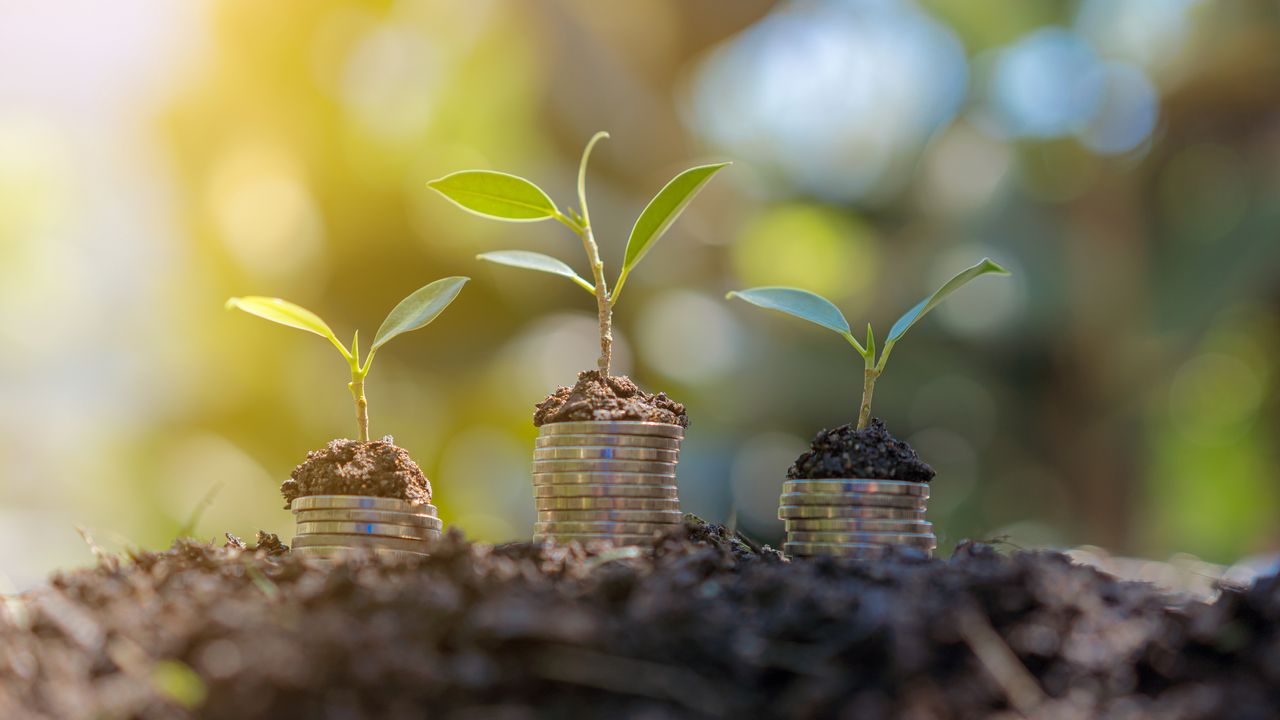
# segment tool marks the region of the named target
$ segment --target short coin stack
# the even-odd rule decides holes
[[[677,425],[631,421],[577,421],[542,424],[536,443],[533,466],[534,495],[537,512],[534,541],[571,542],[607,541],[620,545],[642,543],[659,533],[679,527],[683,519],[679,506],[676,471],[683,428]]]
[[[785,481],[778,516],[785,523],[786,539],[783,548],[785,553],[795,556],[836,555],[871,558],[879,556],[891,545],[909,546],[931,554],[937,544],[931,523],[925,520],[929,487],[928,483],[867,479],[815,479]]]
[[[414,505],[400,499],[355,495],[318,495],[295,498],[290,506],[296,517],[296,529],[293,544],[293,554],[310,558],[333,559],[355,547],[371,547],[378,555],[401,558],[426,555],[430,542],[440,537],[442,526],[434,505]]]

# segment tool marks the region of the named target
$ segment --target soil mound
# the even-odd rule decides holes
[[[689,421],[684,406],[671,400],[665,393],[651,394],[644,392],[626,376],[603,377],[598,370],[579,372],[578,381],[572,388],[562,387],[535,406],[534,425],[539,426],[550,423],[576,421],[640,421],[673,424],[688,428]]]
[[[866,429],[858,430],[847,424],[836,428],[819,432],[808,451],[799,456],[787,473],[788,479],[856,478],[898,480],[914,482],[929,482],[936,474],[908,444],[893,437],[879,418],[873,418]]]
[[[280,489],[287,509],[294,498],[315,495],[335,494],[342,495],[363,495],[401,499],[414,504],[430,504],[432,495],[430,483],[421,470],[405,450],[395,445],[388,435],[381,440],[364,442],[345,439],[333,439],[323,449],[309,452],[305,461],[294,469],[289,480],[283,482]]]
[[[506,718],[993,718],[1169,720],[1280,718],[1280,580],[1269,576],[1248,590],[1226,590],[1215,603],[1176,608],[1148,585],[1120,582],[1054,553],[998,554],[990,546],[963,544],[947,562],[899,554],[874,562],[829,559],[783,562],[770,551],[750,552],[721,529],[694,523],[645,547],[600,551],[526,544],[475,546],[450,533],[427,558],[398,563],[360,554],[327,571],[284,553],[268,538],[257,547],[178,541],[170,551],[140,554],[53,577],[48,586],[0,604],[0,717],[9,718]]]

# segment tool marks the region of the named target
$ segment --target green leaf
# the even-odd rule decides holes
[[[985,258],[977,264],[957,274],[931,295],[923,300],[898,319],[892,327],[885,341],[885,353],[906,331],[950,294],[977,277],[990,273],[1009,275],[1009,271],[987,258]]]
[[[440,193],[463,209],[485,217],[516,222],[535,222],[556,217],[559,213],[555,204],[545,192],[528,180],[514,175],[492,171],[472,170],[456,172],[429,182],[428,186]]]
[[[567,264],[553,257],[538,253],[525,251],[514,250],[492,252],[476,255],[477,259],[509,266],[544,272],[568,278],[594,294],[594,286],[581,277]]]
[[[318,316],[302,307],[278,298],[255,296],[229,298],[225,305],[226,309],[237,309],[273,322],[316,334],[326,338],[341,350],[346,357],[349,353],[338,340],[327,324]]]
[[[457,296],[469,278],[465,277],[448,277],[433,282],[419,289],[400,302],[389,314],[376,333],[370,352],[374,352],[391,339],[399,335],[422,327],[433,321]]]
[[[632,229],[625,252],[622,274],[627,274],[650,250],[714,174],[732,163],[728,162],[695,167],[684,171],[671,180],[649,203],[640,215]]]
[[[839,309],[823,297],[801,289],[782,287],[762,287],[728,293],[726,297],[731,298],[736,297],[759,307],[779,311],[817,324],[847,337],[851,337],[849,324]]]

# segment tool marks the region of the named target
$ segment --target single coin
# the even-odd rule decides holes
[[[317,546],[296,548],[291,551],[298,556],[316,559],[335,560],[339,559],[345,554],[350,552],[355,548],[340,546]],[[399,560],[419,559],[428,556],[425,552],[420,552],[373,547],[375,554],[380,557]]]
[[[854,518],[908,520],[925,520],[924,510],[883,507],[847,506],[788,505],[779,506],[778,518],[783,520],[807,518]]]
[[[440,536],[440,529],[395,524],[328,521],[317,521],[315,522],[297,522],[295,531],[298,535],[321,534],[370,535],[376,536],[421,539],[434,539]]]
[[[782,493],[779,505],[799,505],[874,507],[889,507],[924,511],[927,507],[927,501],[921,498],[909,496],[842,493]]]
[[[675,474],[677,465],[673,462],[618,460],[610,459],[582,460],[550,460],[534,459],[533,464],[533,472],[538,473],[567,472],[628,472],[662,474]]]
[[[633,497],[535,497],[535,506],[538,511],[569,510],[632,510],[655,511],[679,511],[680,507],[678,499],[641,498]]]
[[[566,534],[642,534],[647,535],[657,532],[667,532],[682,526],[682,524],[670,523],[631,523],[600,521],[591,522],[552,521],[535,523],[534,530],[535,534],[548,534],[553,535]]]
[[[440,519],[432,515],[423,515],[391,511],[338,509],[329,509],[325,510],[308,510],[295,513],[297,522],[328,521],[369,522],[384,523],[441,529],[443,524]]]
[[[646,498],[667,498],[674,499],[678,497],[678,489],[674,486],[603,484],[594,485],[580,484],[570,484],[568,485],[538,485],[534,487],[534,498],[557,497],[623,497]]]
[[[650,535],[624,534],[590,534],[561,533],[557,534],[535,534],[534,542],[553,542],[559,544],[565,544],[576,541],[584,544],[602,542],[616,544],[641,544],[653,541],[654,536]]]
[[[807,518],[786,520],[784,524],[787,531],[814,531],[924,533],[932,532],[932,523],[921,520],[895,520],[852,518]]]
[[[603,521],[683,524],[683,513],[676,511],[611,510],[554,510],[537,512],[537,522],[598,522]]]
[[[291,508],[294,511],[318,509],[359,509],[384,510],[435,515],[437,510],[434,505],[427,504],[415,505],[400,499],[369,496],[347,495],[316,495],[296,498],[292,501]]]
[[[675,463],[679,458],[679,451],[648,448],[600,446],[576,446],[574,447],[556,447],[535,449],[533,457],[537,460],[592,460],[607,459],[666,462]]]
[[[326,533],[322,534],[295,535],[292,548],[297,549],[316,547],[369,547],[422,552],[431,544],[430,540],[368,535],[358,535]]]
[[[676,438],[647,435],[591,434],[569,434],[567,435],[541,435],[535,439],[535,448],[597,446],[629,447],[679,450],[682,442]]]
[[[929,497],[930,488],[928,483],[882,480],[834,479],[804,480],[786,481],[783,485],[783,493],[843,493],[866,494],[907,495],[925,498]]]
[[[573,421],[544,424],[538,428],[541,435],[592,434],[644,435],[683,439],[685,429],[677,425],[647,422],[625,421]]]
[[[676,476],[670,475],[635,473],[534,473],[532,477],[534,486],[545,485],[619,484],[632,485],[651,485],[676,486]]]
[[[914,534],[900,533],[847,533],[812,531],[788,531],[787,536],[787,542],[874,544],[894,544],[936,547],[937,541],[935,536],[930,533],[918,533]]]
[[[870,558],[877,558],[882,556],[888,551],[888,546],[882,545],[867,545],[816,543],[794,543],[788,542],[783,544],[783,552],[788,555],[797,556],[809,556],[828,555]]]

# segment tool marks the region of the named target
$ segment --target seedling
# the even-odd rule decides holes
[[[739,298],[759,307],[775,310],[806,320],[833,331],[845,338],[864,359],[864,384],[857,429],[868,427],[875,382],[884,371],[888,359],[895,345],[916,322],[941,302],[945,297],[977,277],[989,273],[1008,275],[1009,271],[985,257],[981,262],[959,273],[899,318],[891,328],[877,359],[875,336],[868,322],[865,345],[852,335],[849,324],[841,312],[833,303],[814,293],[799,289],[786,287],[763,287],[727,293],[727,298]]]
[[[607,283],[590,219],[585,189],[585,175],[590,153],[599,140],[610,136],[601,131],[590,139],[581,157],[577,183],[580,211],[570,208],[563,212],[542,189],[524,178],[501,172],[474,170],[456,172],[427,183],[430,187],[465,210],[489,218],[511,222],[535,222],[552,219],[563,224],[581,238],[595,282],[582,278],[565,262],[543,254],[518,250],[485,253],[477,256],[481,260],[563,276],[595,296],[598,310],[601,353],[597,364],[604,378],[610,375],[612,340],[612,310],[630,273],[675,221],[712,176],[730,163],[721,163],[693,167],[678,174],[649,202],[633,226],[627,244],[621,270],[611,292]]]
[[[360,361],[359,330],[355,332],[350,348],[344,346],[325,322],[317,315],[299,306],[278,298],[254,296],[228,299],[226,309],[235,308],[270,321],[316,334],[329,340],[349,364],[352,379],[348,385],[354,401],[360,441],[369,441],[367,402],[364,392],[364,383],[376,352],[391,339],[404,333],[421,328],[432,322],[456,297],[469,278],[465,277],[448,277],[433,282],[412,293],[393,308],[380,327],[364,360]]]

